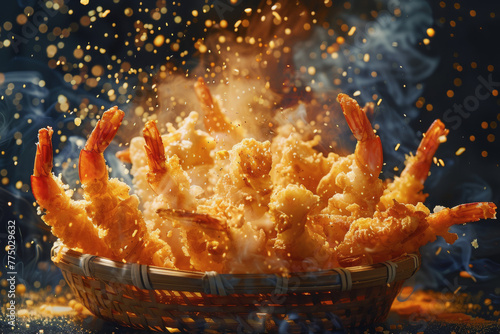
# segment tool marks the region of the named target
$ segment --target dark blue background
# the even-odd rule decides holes
[[[37,268],[38,261],[47,261],[51,244],[41,239],[50,233],[36,214],[31,193],[27,187],[33,164],[37,130],[45,125],[63,129],[63,134],[72,135],[60,123],[72,122],[72,115],[64,115],[55,109],[58,95],[62,93],[78,102],[82,95],[97,105],[112,106],[111,102],[96,97],[104,81],[95,89],[78,88],[74,90],[63,79],[64,72],[60,68],[50,69],[44,46],[49,44],[45,35],[38,33],[39,40],[22,38],[17,51],[13,47],[0,49],[0,73],[17,73],[6,78],[28,82],[34,78],[44,79],[47,85],[42,89],[28,84],[28,96],[45,98],[45,102],[37,106],[25,104],[19,112],[8,97],[0,101],[0,150],[5,152],[0,158],[0,170],[6,169],[10,183],[0,187],[0,220],[3,224],[15,218],[21,243],[34,241],[34,248],[19,247],[18,254],[21,278],[31,289],[34,281],[54,285],[61,277]],[[420,45],[416,48],[427,56],[437,59],[438,63],[431,76],[422,80],[424,102],[433,106],[432,112],[420,107],[419,114],[406,122],[413,133],[408,133],[411,149],[416,149],[419,136],[434,119],[443,117],[456,104],[463,104],[468,95],[473,97],[482,77],[500,83],[499,17],[491,17],[491,12],[500,15],[500,4],[496,2],[460,2],[460,9],[454,8],[454,2],[447,1],[444,8],[436,1],[428,1],[434,22],[432,26],[436,32],[429,46]],[[431,208],[435,205],[452,206],[467,202],[488,201],[500,204],[500,132],[491,126],[491,122],[500,122],[500,97],[491,96],[481,101],[478,108],[467,118],[449,119],[447,124],[451,129],[447,143],[440,147],[437,155],[447,163],[445,168],[434,168],[426,184],[426,191],[430,193],[427,204]],[[475,274],[479,282],[465,281],[460,284],[474,290],[479,285],[493,288],[487,293],[493,293],[495,279],[500,279],[500,225],[495,221],[486,221],[466,226],[467,241],[451,247],[438,243],[422,249],[424,265],[414,283],[419,286],[445,290],[459,271],[468,270]],[[69,58],[77,45],[85,45],[88,41],[106,48],[106,54],[94,53],[91,64],[109,64],[111,54],[130,62],[135,67],[148,67],[154,64],[154,71],[165,62],[165,57],[170,55],[175,63],[180,58],[178,53],[165,49],[157,54],[146,52],[137,52],[129,56],[123,42],[128,32],[133,30],[135,20],[152,21],[148,15],[138,12],[135,2],[119,2],[105,1],[98,4],[111,9],[107,20],[98,20],[92,29],[81,27],[64,41]],[[193,55],[194,47],[191,38],[203,35],[203,21],[208,18],[218,20],[222,16],[229,21],[230,26],[238,19],[246,7],[257,7],[258,1],[239,2],[236,6],[219,7],[225,12],[213,10],[203,15],[189,27],[179,27],[172,24],[162,32],[167,33],[183,29],[185,36],[181,41],[180,50],[189,50]],[[69,1],[69,5],[74,11],[74,15],[54,14],[47,22],[50,32],[55,26],[68,27],[98,3],[84,6],[77,1]],[[377,116],[381,124],[380,133],[388,160],[385,175],[391,175],[393,166],[401,164],[405,152],[394,153],[395,141],[389,134],[384,135],[384,122],[391,121]],[[13,22],[26,5],[33,6],[35,13],[42,10],[38,2],[18,0],[3,4],[0,14],[0,25],[7,21]],[[182,3],[174,9],[183,17],[189,17],[193,7],[201,8],[203,1]],[[123,39],[105,39],[94,31],[108,31],[118,33]],[[188,57],[183,68],[193,68],[197,63],[197,59]],[[135,9],[132,17],[123,16],[123,9],[130,6]],[[91,128],[87,125],[76,129],[84,138]],[[13,134],[22,131],[22,145],[16,145]],[[352,8],[360,8],[372,2],[352,1]],[[23,37],[22,28],[15,25],[11,32]],[[2,27],[0,41],[9,38],[9,32]],[[479,249],[470,248],[470,240],[478,238]],[[458,157],[454,154],[459,147],[466,147],[465,153]],[[4,247],[5,232],[0,230],[0,248]],[[156,1],[143,1],[145,7],[154,7]],[[138,80],[131,75],[128,79],[131,88]],[[487,134],[494,134],[497,138],[493,143],[487,140]],[[15,184],[20,179],[25,186],[17,190]],[[433,256],[438,247],[445,248],[439,256]],[[454,78],[461,78],[461,86],[455,87]],[[33,49],[35,44],[43,45],[40,52]],[[446,94],[451,88],[455,95],[450,99]],[[482,121],[490,124],[486,130],[481,127]],[[2,95],[8,83],[7,79],[1,87]],[[463,68],[460,73],[453,64],[460,64]],[[476,17],[470,17],[470,10],[476,10]],[[14,165],[12,156],[17,156],[18,164]],[[488,151],[487,157],[482,157],[481,151]],[[456,22],[456,28],[449,25],[452,20]],[[477,62],[477,68],[470,67],[472,62]],[[407,110],[396,110],[402,116]],[[473,142],[469,139],[472,134],[477,139]],[[13,118],[16,111],[20,115],[18,119]],[[493,65],[494,71],[488,70],[488,65]],[[382,105],[379,114],[385,112]],[[455,231],[463,232],[461,226]],[[116,28],[110,25],[116,21]]]

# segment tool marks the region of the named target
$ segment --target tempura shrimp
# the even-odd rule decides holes
[[[171,209],[196,210],[195,190],[191,190],[190,180],[188,176],[181,167],[179,158],[175,155],[166,158],[163,141],[154,121],[148,121],[145,125],[143,132],[145,143],[145,148],[149,169],[147,173],[147,179],[149,184],[157,195],[163,196],[165,204]]]
[[[176,129],[172,123],[167,123],[168,134],[162,136],[165,148],[165,152],[168,157],[175,155],[179,157],[182,168],[188,170],[202,166],[209,166],[213,164],[213,159],[210,152],[216,147],[216,143],[213,137],[208,133],[196,128],[199,116],[198,112],[192,112],[179,123]]]
[[[237,144],[226,154],[229,161],[227,168],[227,172],[220,177],[216,185],[214,195],[223,198],[231,198],[234,205],[239,205],[244,204],[248,211],[249,217],[253,217],[261,215],[266,211],[273,185],[269,174],[272,166],[272,155],[270,149],[270,141],[260,142],[254,139],[247,138]]]
[[[114,107],[105,112],[88,139],[84,149],[80,152],[79,167],[80,180],[84,191],[84,198],[89,202],[85,209],[95,225],[104,231],[102,238],[116,258],[131,262],[140,262],[146,264],[153,264],[166,267],[173,267],[170,247],[164,242],[160,240],[153,234],[148,234],[142,215],[138,208],[139,202],[137,196],[129,194],[130,188],[124,183],[116,179],[108,179],[108,172],[103,153],[111,142],[117,132],[123,118],[124,112]]]
[[[242,128],[234,125],[229,121],[220,108],[219,102],[215,99],[212,96],[202,77],[199,77],[194,86],[198,100],[204,113],[204,117],[203,119],[206,130],[215,137],[219,147],[227,149],[232,147],[235,144],[242,140],[244,136]]]
[[[444,208],[439,212],[431,214],[429,210],[420,202],[416,206],[409,204],[404,205],[396,202],[389,209],[383,212],[376,212],[373,218],[361,218],[353,222],[344,240],[336,249],[340,265],[345,267],[356,265],[370,264],[389,260],[402,254],[417,252],[420,247],[435,240],[439,236],[443,236],[447,242],[453,243],[457,236],[448,232],[448,228],[453,225],[477,221],[481,219],[495,218],[496,206],[492,203],[483,202],[459,205],[450,209]]]
[[[179,159],[176,155],[171,156],[167,159],[165,155],[164,143],[154,121],[148,121],[145,125],[143,132],[145,143],[144,147],[147,157],[147,167],[146,177],[149,185],[156,194],[153,199],[148,202],[145,208],[144,213],[149,230],[158,230],[160,238],[168,243],[172,248],[176,267],[183,269],[190,269],[190,260],[183,248],[183,243],[185,236],[183,229],[176,225],[172,219],[165,219],[157,214],[158,210],[173,210],[173,212],[194,212],[196,209],[196,187],[191,187],[190,180],[185,171],[181,167]]]
[[[328,244],[323,236],[317,233],[308,226],[308,215],[319,202],[319,198],[303,186],[291,184],[286,187],[279,190],[273,193],[269,207],[269,212],[275,223],[275,227],[277,234],[274,246],[276,253],[284,259],[291,262],[291,267],[300,266],[304,259],[308,258],[313,259],[317,262],[318,267],[322,267],[331,257],[332,251]]]
[[[449,131],[441,121],[437,118],[431,125],[423,137],[415,155],[408,156],[406,160],[406,165],[400,176],[395,178],[393,182],[388,183],[387,187],[384,191],[384,193],[380,199],[379,210],[383,211],[392,205],[394,200],[400,203],[415,204],[419,202],[424,202],[428,195],[423,193],[424,183],[427,178],[435,153],[442,142],[446,140],[446,137]]]
[[[338,156],[331,152],[328,157],[324,157],[322,153],[313,148],[320,143],[320,137],[316,136],[310,140],[305,140],[299,133],[292,132],[286,136],[279,136],[273,139],[271,150],[273,155],[272,160],[272,168],[270,172],[273,184],[279,187],[285,187],[290,184],[302,185],[314,193],[319,182],[329,171],[333,162]],[[314,169],[314,173],[310,172]]]
[[[357,141],[356,149],[353,155],[337,159],[333,164],[329,173],[322,178],[317,187],[317,193],[324,201],[328,200],[328,207],[322,211],[327,214],[336,214],[359,217],[364,217],[372,216],[383,192],[383,183],[379,178],[383,162],[382,146],[379,136],[375,134],[364,110],[360,108],[355,100],[344,94],[339,94],[338,99],[341,105],[343,113],[352,132]]]
[[[195,112],[191,112],[179,125],[177,129],[168,122],[167,127],[168,133],[161,136],[164,148],[164,156],[173,157],[172,164],[176,163],[182,170],[186,172],[193,184],[199,185],[198,191],[204,190],[206,192],[210,193],[211,189],[208,189],[209,179],[208,172],[214,163],[211,153],[215,146],[215,141],[209,134],[195,128],[199,115]],[[150,205],[158,195],[152,188],[147,178],[148,170],[148,158],[144,147],[146,143],[144,137],[133,137],[130,142],[130,148],[126,151],[129,154],[121,154],[129,157],[132,164],[130,173],[133,177],[133,182],[135,193],[141,198],[143,211],[147,221],[156,214],[156,209],[149,209]]]
[[[173,223],[177,223],[182,231],[182,240],[183,248],[190,261],[191,269],[198,270],[201,268],[204,270],[221,272],[225,271],[225,259],[230,248],[230,241],[227,224],[223,221],[206,214],[186,211],[185,210],[159,209],[158,214],[164,219]]]
[[[426,237],[425,243],[434,241],[436,235],[442,236],[447,243],[453,243],[457,238],[456,234],[447,232],[450,226],[455,225],[478,221],[482,219],[496,219],[496,204],[489,202],[477,202],[475,203],[468,203],[459,205],[452,208],[436,207],[428,219],[429,229],[432,233]]]
[[[40,129],[38,133],[39,142],[37,144],[37,149],[34,166],[34,171],[31,177],[31,183],[33,194],[39,206],[43,209],[45,213],[42,217],[44,222],[51,227],[52,234],[59,238],[69,247],[83,249],[92,249],[95,255],[99,255],[107,257],[113,257],[104,241],[99,238],[99,231],[92,223],[87,214],[84,201],[76,201],[71,199],[72,191],[66,190],[60,179],[55,177],[52,172],[53,162],[52,136],[53,132],[52,128],[48,128]]]
[[[104,153],[116,135],[125,113],[115,107],[103,113],[80,154],[79,173],[84,200],[71,200],[72,193],[52,173],[52,132],[50,128],[40,130],[32,182],[33,193],[45,215],[41,217],[67,246],[82,252],[106,257],[116,261],[195,271],[215,271],[219,273],[274,273],[303,272],[383,262],[405,254],[418,252],[420,246],[441,237],[452,244],[458,236],[447,231],[451,225],[495,217],[496,206],[491,203],[474,203],[461,205],[450,209],[438,207],[433,213],[422,203],[427,195],[422,192],[435,152],[448,133],[441,121],[434,122],[425,135],[415,155],[407,158],[406,167],[398,178],[384,183],[379,177],[383,162],[381,142],[366,114],[373,112],[373,103],[361,108],[355,100],[341,93],[337,99],[357,143],[353,154],[342,156],[337,151],[325,154],[319,150],[322,140],[313,123],[284,121],[286,117],[272,119],[279,126],[267,125],[267,114],[255,123],[260,129],[243,129],[224,114],[218,99],[213,97],[201,77],[194,86],[202,111],[203,123],[197,111],[176,119],[176,125],[146,121],[142,137],[131,138],[129,150],[120,154],[120,158],[131,163],[130,173],[133,177],[134,195],[126,184],[115,178],[109,178]],[[271,142],[249,137],[252,130],[266,138],[274,136]],[[301,118],[307,110],[304,105],[297,111]]]

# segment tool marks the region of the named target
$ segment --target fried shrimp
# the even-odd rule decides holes
[[[204,117],[203,119],[205,127],[209,133],[215,136],[219,145],[219,148],[229,148],[243,139],[244,135],[242,128],[233,125],[220,108],[219,102],[213,98],[203,79],[200,76],[194,86],[196,95],[204,113]]]
[[[453,225],[463,224],[478,221],[482,219],[496,219],[496,206],[494,203],[484,202],[477,202],[475,203],[469,203],[463,204],[450,208],[438,207],[434,209],[434,213],[429,216],[428,222],[430,226],[430,231],[432,232],[427,238],[426,243],[434,240],[436,235],[442,236],[448,243],[452,243],[457,239],[457,235],[448,232],[448,228]]]
[[[169,133],[161,136],[162,145],[164,146],[163,153],[159,144],[154,154],[159,157],[161,153],[166,157],[178,157],[172,159],[169,163],[180,165],[175,168],[181,168],[193,182],[194,179],[199,186],[196,191],[204,191],[210,193],[207,185],[209,184],[208,175],[209,169],[213,167],[214,161],[211,153],[215,146],[215,140],[208,134],[195,128],[199,115],[195,112],[191,112],[179,125],[177,129],[171,124],[167,124],[167,129]],[[149,215],[148,210],[152,215],[156,215],[156,209],[149,210],[149,203],[153,202],[157,195],[148,181],[148,157],[145,148],[146,142],[143,137],[133,137],[130,142],[130,147],[128,151],[132,165],[130,172],[133,177],[133,181],[135,193],[141,198],[145,216]]]
[[[159,240],[153,235],[148,234],[142,215],[138,208],[139,202],[137,196],[129,194],[130,189],[126,184],[116,179],[108,179],[108,172],[103,153],[111,142],[117,132],[123,118],[124,112],[115,107],[105,112],[88,139],[84,149],[80,152],[79,167],[80,180],[84,191],[84,198],[89,202],[85,209],[95,225],[103,230],[102,238],[116,258],[132,262],[161,265],[167,267],[172,267],[170,247],[165,243]]]
[[[349,127],[357,141],[355,152],[355,156],[358,166],[373,177],[378,177],[381,171],[383,162],[382,144],[379,136],[374,133],[370,122],[364,110],[360,108],[356,101],[345,94],[339,94],[337,99],[341,106]]]
[[[322,178],[317,187],[317,192],[323,200],[328,200],[328,205],[322,213],[331,214],[352,215],[356,217],[371,216],[383,192],[383,183],[379,178],[383,162],[382,149],[380,138],[374,133],[371,124],[366,115],[364,110],[360,108],[356,101],[344,94],[339,94],[338,99],[341,105],[344,115],[351,130],[357,141],[356,149],[353,155],[337,159],[332,165],[330,172]]]
[[[82,201],[76,201],[71,199],[72,192],[67,190],[59,178],[56,178],[52,172],[53,162],[52,136],[53,132],[52,128],[48,128],[40,129],[38,135],[39,140],[35,159],[33,175],[31,177],[31,182],[33,194],[37,202],[45,213],[42,218],[47,225],[51,226],[51,231],[55,236],[59,238],[69,247],[84,249],[93,249],[96,255],[99,255],[113,258],[113,254],[108,251],[108,248],[103,240],[99,238],[99,230],[94,226],[89,218],[85,209],[86,202]]]
[[[273,185],[271,181],[270,173],[272,165],[272,157],[270,149],[270,142],[260,142],[253,139],[246,139],[233,146],[232,150],[228,152],[229,165],[227,167],[227,172],[219,178],[215,190],[215,195],[224,198],[230,197],[235,205],[245,204],[252,216],[261,215],[266,211]]]
[[[158,215],[158,210],[172,210],[172,212],[191,212],[196,210],[195,190],[191,189],[190,180],[186,172],[182,169],[179,159],[176,155],[171,156],[167,159],[165,155],[165,150],[162,138],[158,130],[154,121],[148,121],[145,125],[143,132],[145,143],[144,147],[147,157],[148,168],[146,174],[147,182],[156,194],[145,206],[144,215],[147,220],[147,225],[149,230],[158,230],[160,238],[172,246],[172,252],[175,258],[175,266],[184,269],[190,269],[190,260],[183,248],[183,242],[186,237],[183,229],[176,225],[174,220],[165,218]]]
[[[213,164],[213,158],[210,153],[216,147],[216,143],[213,137],[209,134],[196,128],[199,116],[197,112],[192,112],[179,123],[176,130],[173,124],[167,123],[168,134],[161,137],[164,143],[166,156],[178,155],[181,165],[186,170],[190,170],[196,167],[211,165]]]
[[[392,259],[407,253],[417,253],[420,247],[440,236],[452,244],[458,237],[448,230],[452,225],[495,218],[496,205],[486,202],[465,204],[450,208],[437,207],[432,214],[423,202],[427,195],[423,193],[423,185],[428,175],[436,149],[445,139],[448,131],[440,120],[435,121],[425,134],[415,154],[408,157],[404,171],[392,181],[383,182],[379,177],[383,163],[381,140],[374,131],[366,113],[373,113],[373,103],[361,108],[355,100],[341,93],[337,98],[348,125],[357,142],[354,152],[346,156],[334,152],[322,153],[318,148],[321,144],[320,132],[302,123],[282,125],[272,129],[273,139],[262,142],[251,137],[227,118],[217,99],[213,98],[203,80],[199,78],[194,88],[201,106],[205,131],[198,129],[200,115],[194,110],[174,125],[157,123],[151,120],[145,123],[142,137],[131,138],[129,149],[120,155],[122,160],[130,162],[134,195],[126,184],[115,178],[110,179],[103,153],[115,136],[125,114],[116,107],[104,112],[80,154],[79,171],[84,200],[73,200],[71,192],[52,173],[52,132],[50,128],[40,130],[32,182],[33,193],[44,214],[42,218],[67,246],[85,253],[104,256],[114,260],[186,270],[226,273],[281,273],[310,271],[375,263]]]
[[[166,158],[162,139],[154,121],[148,121],[145,125],[143,132],[145,143],[145,148],[149,169],[147,173],[147,179],[149,184],[156,194],[164,197],[165,203],[168,203],[169,208],[187,210],[196,210],[195,196],[196,190],[191,190],[191,183],[187,173],[184,172],[180,164],[180,159],[175,155]]]
[[[305,140],[299,133],[293,132],[286,136],[278,136],[273,140],[271,150],[273,155],[272,160],[272,169],[270,172],[273,184],[284,187],[289,184],[302,185],[311,191],[315,192],[319,182],[324,175],[328,173],[332,165],[332,161],[339,156],[332,153],[327,158],[313,148],[320,143],[320,137],[316,136],[310,140]],[[312,169],[316,172],[311,173]]]
[[[292,267],[296,266],[296,262],[300,262],[306,258],[313,258],[319,262],[319,266],[322,267],[324,263],[330,259],[332,252],[328,244],[323,236],[317,233],[308,226],[308,215],[319,202],[319,198],[310,191],[302,186],[292,184],[273,193],[270,205],[270,213],[275,223],[275,227],[277,234],[274,246],[275,251],[283,258],[289,258],[292,262]]]
[[[422,246],[435,240],[437,236],[441,236],[449,243],[453,243],[457,238],[456,234],[448,233],[449,226],[486,219],[496,218],[496,206],[492,203],[485,202],[464,204],[451,208],[444,208],[433,214],[421,203],[415,206],[410,204],[405,205],[395,202],[393,206],[383,212],[376,212],[373,218],[361,218],[353,222],[343,242],[336,249],[341,266],[347,266],[367,264],[389,260],[402,254],[416,252]]]
[[[445,126],[443,122],[437,119],[431,125],[423,137],[415,155],[408,156],[406,160],[406,165],[400,176],[395,178],[393,182],[388,183],[387,188],[385,189],[378,205],[382,211],[392,205],[394,200],[401,203],[416,204],[419,202],[424,202],[427,196],[423,191],[424,183],[429,173],[433,158],[440,144],[445,141],[449,130]]]
[[[163,218],[167,220],[173,219],[177,221],[182,231],[184,250],[188,255],[191,266],[191,269],[200,270],[204,270],[224,272],[225,262],[224,260],[229,250],[230,242],[227,225],[222,221],[205,214],[195,213],[182,210],[177,210],[159,209],[158,214]]]
[[[418,231],[422,231],[429,226],[425,218],[429,215],[429,211],[424,207],[415,208],[410,205],[396,203],[385,212],[375,212],[373,217],[367,217],[359,218],[353,222],[340,245],[336,248],[339,264],[344,267],[357,265],[370,264],[391,259],[396,253],[403,254],[403,241],[411,237],[416,235]]]

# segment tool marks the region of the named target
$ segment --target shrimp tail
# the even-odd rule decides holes
[[[417,180],[423,184],[427,178],[434,156],[439,146],[446,138],[449,132],[445,127],[444,123],[437,118],[431,125],[425,134],[417,150],[416,155],[404,169],[401,175],[403,177],[408,174],[414,176]]]
[[[89,137],[83,150],[81,150],[79,160],[79,176],[82,184],[85,185],[93,181],[101,181],[100,184],[105,184],[108,177],[107,167],[104,159],[103,152],[109,145],[116,134],[124,116],[124,112],[120,110],[115,106],[104,112],[100,121],[99,121]],[[99,192],[100,188],[95,190]]]
[[[430,225],[435,228],[449,228],[450,226],[455,225],[478,221],[482,219],[496,219],[496,204],[489,202],[477,202],[475,203],[462,204],[451,208],[445,208],[435,213],[431,214],[428,218]]]
[[[218,102],[214,100],[210,92],[203,79],[200,76],[194,86],[197,97],[202,109],[205,113],[204,118],[204,123],[205,127],[209,133],[215,133],[219,132],[224,133],[228,133],[230,134],[235,132],[235,128],[227,119],[220,109]]]
[[[456,206],[452,208],[444,208],[428,216],[427,220],[430,226],[431,235],[443,237],[446,242],[451,244],[458,239],[457,234],[448,232],[449,227],[453,225],[466,224],[464,223],[474,222],[483,219],[496,219],[496,205],[488,202],[479,202],[475,203],[469,203]]]
[[[33,175],[38,177],[39,176],[50,176],[52,170],[53,164],[53,156],[52,139],[53,131],[51,127],[46,127],[48,128],[40,129],[38,133],[39,141],[37,144],[37,149],[34,166],[34,170]]]
[[[92,133],[88,139],[84,148],[84,150],[89,151],[93,151],[99,153],[103,153],[104,151],[109,145],[113,139],[116,134],[124,116],[124,112],[120,110],[115,106],[104,112],[100,120],[97,124]]]
[[[40,207],[46,210],[42,220],[51,227],[52,234],[59,238],[69,247],[86,248],[90,248],[94,250],[94,254],[98,254],[104,256],[110,255],[106,245],[99,237],[99,232],[87,217],[85,210],[80,206],[75,204],[66,192],[61,181],[56,178],[52,173],[53,161],[53,155],[52,138],[53,130],[49,127],[39,130],[37,148],[35,159],[33,175],[31,177],[31,181],[32,191],[35,198]]]
[[[166,158],[165,154],[164,147],[161,136],[156,126],[155,121],[148,121],[145,125],[143,131],[143,135],[146,143],[145,148],[148,160],[148,164],[150,171],[154,173],[166,171]]]
[[[37,144],[37,149],[35,158],[33,175],[31,177],[32,192],[39,205],[45,208],[58,196],[64,195],[64,193],[52,177],[53,159],[52,137],[53,131],[51,127],[47,127],[39,130],[38,135],[39,141]]]
[[[356,159],[359,165],[367,169],[372,174],[378,176],[381,172],[383,161],[383,154],[381,141],[378,135],[373,132],[372,126],[365,112],[354,99],[345,94],[339,94],[337,99],[341,106],[348,125],[357,141],[358,141],[355,152]]]
[[[165,179],[168,170],[163,141],[154,121],[147,121],[143,130],[143,135],[146,143],[144,146],[146,152],[148,165],[149,169],[147,173],[147,179],[148,183],[154,192],[158,194],[162,192],[165,185],[162,181]]]

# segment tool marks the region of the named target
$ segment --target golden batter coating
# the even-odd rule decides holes
[[[424,203],[423,186],[439,143],[444,141],[448,131],[438,119],[426,133],[415,155],[408,156],[405,170],[394,180],[382,181],[379,176],[383,162],[381,141],[371,125],[364,109],[353,99],[340,93],[338,99],[348,124],[357,142],[355,152],[345,157],[331,151],[326,156],[316,149],[322,139],[317,135],[311,139],[294,130],[290,124],[276,129],[276,136],[270,141],[260,141],[246,136],[244,131],[227,118],[203,81],[199,79],[195,88],[204,116],[203,122],[198,122],[198,113],[192,112],[176,127],[166,123],[167,134],[161,135],[156,122],[148,121],[145,125],[142,137],[133,138],[127,151],[119,156],[132,164],[133,190],[117,179],[109,179],[103,153],[115,135],[125,113],[114,107],[104,113],[80,154],[79,169],[84,198],[78,201],[71,199],[71,194],[51,172],[52,162],[51,129],[40,129],[32,186],[34,195],[45,214],[42,218],[68,247],[120,261],[135,262],[178,269],[227,273],[285,272],[324,269],[374,263],[389,260],[403,254],[417,252],[421,246],[441,236],[448,242],[454,242],[457,236],[448,232],[449,226],[495,217],[497,207],[492,203],[469,203],[431,213]]]

